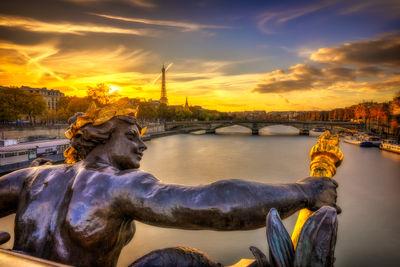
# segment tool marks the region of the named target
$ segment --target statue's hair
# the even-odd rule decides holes
[[[97,145],[106,143],[117,126],[119,121],[123,121],[129,124],[135,124],[141,131],[141,128],[136,119],[132,116],[115,116],[109,120],[104,123],[95,126],[91,123],[89,123],[80,128],[78,132],[71,138],[70,145],[64,152],[66,163],[72,164],[84,159]],[[67,121],[72,125],[81,114],[77,113]]]

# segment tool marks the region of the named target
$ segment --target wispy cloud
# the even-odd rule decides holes
[[[387,18],[397,18],[400,14],[400,2],[396,0],[383,0],[379,1],[373,0],[357,0],[353,1],[347,1],[345,5],[339,9],[339,14],[344,15],[352,15],[360,13],[379,14],[384,16]]]
[[[312,5],[307,6],[293,9],[277,10],[273,11],[267,11],[258,16],[257,23],[258,27],[263,33],[270,34],[274,33],[276,28],[278,28],[283,25],[291,21],[301,17],[318,11],[331,5],[335,3],[334,1],[329,2],[328,0],[323,2]]]
[[[288,6],[283,9],[277,9],[269,10],[259,15],[257,19],[257,25],[260,31],[266,34],[272,34],[276,32],[276,30],[288,23],[299,18],[316,13],[326,8],[330,7],[330,14],[325,14],[325,16],[331,16],[335,14],[353,16],[351,15],[363,13],[371,15],[375,15],[379,17],[384,17],[387,19],[397,19],[400,14],[400,3],[396,0],[383,0],[379,1],[373,0],[356,0],[352,1],[334,0],[329,1],[322,1],[300,7],[292,7]]]
[[[156,4],[149,0],[130,0],[130,2],[131,2],[135,5],[139,7],[148,8],[156,8],[157,6]]]
[[[207,24],[203,24],[188,22],[168,20],[159,20],[143,18],[115,16],[111,15],[103,14],[92,13],[95,15],[105,18],[122,21],[129,22],[144,24],[149,25],[169,27],[178,28],[184,31],[195,31],[211,29],[226,29],[232,27],[220,25]]]
[[[150,0],[112,0],[116,2],[118,1],[121,2],[129,3],[137,7],[149,9],[152,9],[157,7],[159,6],[152,1]],[[67,1],[72,2],[78,4],[82,4],[86,5],[88,4],[92,4],[96,2],[106,2],[109,0],[64,0]]]
[[[51,88],[59,88],[66,89],[71,93],[80,95],[84,93],[87,85],[94,85],[98,83],[104,83],[117,84],[122,82],[126,83],[124,88],[130,88],[134,85],[141,85],[147,83],[149,78],[145,74],[134,72],[134,71],[150,61],[159,60],[152,53],[140,49],[136,50],[129,50],[122,46],[108,49],[72,51],[63,51],[57,47],[57,43],[51,42],[38,44],[34,46],[30,45],[19,45],[11,43],[0,42],[0,79],[3,85],[26,85],[43,87],[45,85]]]
[[[9,43],[0,43],[0,61],[3,68],[12,74],[12,75],[3,74],[4,81],[9,79],[4,76],[12,76],[12,79],[18,80],[29,75],[31,80],[37,80],[46,75],[60,81],[64,81],[64,79],[50,68],[46,67],[40,63],[47,58],[57,54],[59,51],[53,43],[49,43],[35,46],[26,46]],[[16,58],[20,59],[17,61],[13,60]]]
[[[26,31],[37,32],[59,33],[70,34],[83,35],[87,33],[109,33],[116,34],[139,35],[154,35],[151,31],[143,29],[130,29],[99,25],[95,24],[78,24],[62,22],[60,23],[53,23],[41,21],[29,18],[10,16],[0,15],[0,26],[11,27],[18,28]]]

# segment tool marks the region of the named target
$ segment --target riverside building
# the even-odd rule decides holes
[[[39,88],[33,88],[25,86],[22,86],[20,89],[30,93],[37,93],[41,95],[42,95],[47,105],[48,110],[57,110],[60,98],[64,96],[64,94],[58,90],[53,89]]]

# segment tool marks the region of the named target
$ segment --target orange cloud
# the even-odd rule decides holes
[[[400,66],[400,34],[392,34],[383,36],[370,40],[358,41],[344,44],[340,46],[332,48],[321,48],[310,55],[310,59],[317,62],[328,63],[350,64],[367,65],[374,65],[378,64],[381,65]]]
[[[141,66],[150,61],[158,60],[153,54],[147,51],[140,50],[128,50],[122,46],[110,49],[88,51],[82,50],[78,52],[65,52],[57,48],[57,43],[50,42],[32,46],[28,45],[19,45],[8,43],[0,43],[0,78],[2,85],[12,85],[16,86],[27,85],[35,87],[45,87],[64,89],[68,94],[84,95],[87,86],[99,83],[122,84],[126,84],[125,88],[131,88],[131,85],[141,85],[146,84],[152,77],[146,78],[145,74],[134,72],[131,70]]]
[[[285,99],[291,100],[287,104],[293,107],[292,103],[303,104],[308,104],[314,107],[334,108],[340,106],[351,105],[365,100],[384,101],[391,99],[400,86],[400,76],[398,72],[398,66],[400,66],[400,36],[396,33],[373,39],[346,43],[337,47],[323,47],[311,53],[310,58],[313,61],[306,64],[297,64],[290,67],[286,70],[275,70],[264,74],[262,80],[254,87],[253,92],[269,95],[279,95],[285,92]]]
[[[151,31],[142,29],[130,29],[107,26],[98,25],[94,24],[86,24],[60,23],[52,23],[40,21],[34,19],[12,16],[8,16],[0,15],[0,26],[11,27],[18,28],[26,31],[37,32],[44,32],[57,33],[72,34],[83,35],[90,32],[95,33],[111,33],[116,34],[139,35],[154,35]]]

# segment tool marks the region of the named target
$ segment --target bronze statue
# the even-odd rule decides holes
[[[71,147],[65,153],[68,164],[56,165],[44,165],[15,171],[0,178],[0,217],[16,213],[14,250],[28,255],[76,266],[115,266],[122,248],[131,240],[135,232],[134,220],[155,226],[185,229],[206,229],[222,231],[255,229],[265,226],[265,217],[272,208],[276,209],[284,219],[304,207],[314,211],[325,205],[331,206],[340,211],[335,203],[337,183],[330,178],[307,178],[293,184],[277,184],[273,185],[234,179],[230,180],[222,180],[211,184],[198,186],[187,186],[164,183],[149,173],[139,170],[140,162],[146,147],[141,138],[141,130],[131,110],[110,108],[101,110],[93,108],[85,114],[78,114],[74,119],[66,136],[71,139]]]

